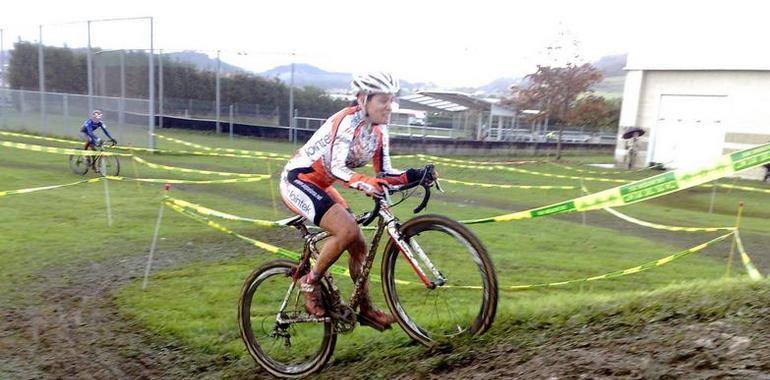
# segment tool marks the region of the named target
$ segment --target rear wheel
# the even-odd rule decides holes
[[[498,293],[497,281],[494,268],[484,246],[469,229],[455,221],[438,215],[422,215],[407,221],[400,229],[403,238],[413,249],[420,247],[447,282],[430,289],[421,282],[409,262],[391,238],[383,257],[382,270],[383,290],[389,307],[400,325],[409,336],[420,343],[428,345],[437,340],[441,340],[464,334],[481,334],[490,327],[495,317]],[[435,277],[421,261],[417,259],[429,280],[435,282]]]
[[[86,174],[89,168],[90,164],[90,157],[82,155],[69,155],[69,166],[71,170],[74,174],[82,175]]]
[[[242,337],[250,354],[260,365],[274,376],[283,377],[303,377],[322,369],[332,355],[336,341],[333,321],[311,322],[302,320],[312,319],[304,309],[304,297],[299,292],[299,287],[295,286],[289,295],[287,304],[280,317],[287,322],[279,323],[277,319],[280,307],[293,281],[291,274],[297,263],[287,260],[275,260],[265,264],[250,274],[243,287],[239,303],[239,322]]]

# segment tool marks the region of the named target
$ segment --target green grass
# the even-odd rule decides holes
[[[60,266],[86,264],[116,256],[147,253],[161,197],[160,185],[109,182],[115,225],[107,228],[102,183],[0,198],[1,273],[7,280],[0,284],[0,298],[15,302],[36,302],[17,290],[35,280],[35,273]],[[262,262],[273,258],[250,245],[166,209],[157,256],[162,260],[164,252],[209,249],[211,260],[153,274],[145,292],[138,281],[115,292],[121,312],[161,336],[210,353],[234,356],[253,367],[240,341],[236,317],[238,296],[245,277]],[[578,279],[639,265],[714,238],[718,235],[650,231],[596,212],[586,214],[587,224],[583,225],[579,214],[470,227],[485,244],[495,264],[501,286]],[[619,309],[625,315],[645,306],[645,297],[665,287],[668,295],[655,298],[650,307],[667,308],[685,302],[674,285],[700,281],[704,288],[722,292],[708,281],[722,278],[730,243],[721,243],[707,250],[649,271],[616,279],[557,288],[500,293],[497,323],[486,339],[501,339],[514,325],[560,325],[583,314],[587,320]],[[746,244],[766,248],[757,254],[768,257],[765,243],[770,239],[770,211],[764,206],[766,194],[719,190],[713,214],[707,213],[712,190],[699,188],[620,209],[636,217],[663,224],[702,226],[734,225],[736,204],[743,200],[747,204],[743,220]],[[458,219],[481,218],[548,204],[580,196],[580,190],[526,190],[484,189],[453,184],[445,194],[435,194],[427,211]],[[170,195],[233,214],[271,220],[289,216],[268,181],[225,185],[174,185]],[[0,152],[0,191],[71,182],[79,177],[68,172],[66,156],[2,148]],[[398,328],[383,334],[362,328],[340,339],[335,359],[342,362],[392,355],[396,352],[420,352]],[[151,156],[146,159],[162,164],[232,172],[280,173],[283,162],[219,157]],[[548,185],[579,185],[579,181],[508,172],[446,167],[437,164],[442,177],[461,180],[507,184]],[[296,147],[285,143],[247,138],[229,139],[205,133],[163,130],[163,134],[210,146],[291,153]],[[221,223],[241,233],[292,250],[301,249],[297,232],[258,228],[232,222]],[[124,176],[206,179],[203,175],[154,170],[122,160]],[[371,208],[371,200],[347,189],[341,191],[356,212]],[[532,164],[521,167],[548,173],[579,175],[571,170],[548,164]],[[418,198],[413,198],[395,211],[404,220],[409,218]],[[571,162],[608,162],[612,157],[570,157]],[[606,174],[608,178],[636,179],[657,173]],[[395,158],[396,167],[419,166],[419,161]],[[593,192],[617,185],[598,182],[587,184]],[[159,140],[159,149],[188,149],[179,145]],[[346,279],[338,278],[345,295],[351,288]],[[374,286],[376,303],[383,305],[378,285]],[[48,143],[6,138],[2,139],[44,145]],[[729,283],[735,290],[754,285]],[[738,181],[738,185],[761,186],[755,182]],[[380,273],[377,259],[373,273]],[[373,352],[383,348],[384,355]]]

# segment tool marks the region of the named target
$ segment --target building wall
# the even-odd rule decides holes
[[[723,154],[746,148],[770,141],[770,71],[628,71],[617,144],[615,154],[616,164],[621,165],[625,162],[626,142],[619,137],[626,128],[634,126],[643,128],[647,133],[639,139],[639,157],[635,166],[640,167],[645,165],[650,161],[650,146],[656,137],[656,126],[661,125],[661,99],[663,95],[720,96],[725,97],[725,114],[723,123],[724,135]],[[744,177],[762,178],[764,172],[760,169],[745,172]]]

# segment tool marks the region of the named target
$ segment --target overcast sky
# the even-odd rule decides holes
[[[152,0],[110,1],[71,0],[64,1],[6,0],[0,6],[0,28],[4,29],[4,42],[6,49],[19,37],[37,42],[39,24],[43,24],[43,42],[49,45],[86,46],[86,23],[59,24],[78,20],[150,16],[154,18],[155,48],[168,50],[187,49],[204,51],[211,55],[220,48],[224,60],[251,70],[263,71],[292,60],[313,64],[329,71],[353,72],[374,69],[389,70],[410,81],[430,81],[445,86],[479,86],[499,77],[526,75],[543,59],[544,46],[557,40],[559,31],[566,31],[580,42],[580,54],[590,61],[605,55],[642,51],[648,54],[676,51],[692,54],[718,54],[725,49],[734,52],[743,50],[768,51],[768,11],[761,1],[551,1],[431,1],[423,0],[357,1],[315,0],[207,1],[193,6],[191,1]],[[149,48],[148,21],[123,21],[92,23],[92,45],[108,49]]]

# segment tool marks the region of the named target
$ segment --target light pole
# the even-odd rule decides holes
[[[113,49],[111,50],[101,50],[91,54],[91,60],[95,56],[106,53],[119,52],[120,70],[120,98],[118,114],[118,124],[124,124],[125,100],[126,95],[125,84],[125,49]],[[89,114],[93,109],[93,102],[89,101]],[[89,96],[89,100],[92,98]]]
[[[126,18],[116,18],[92,20],[86,20],[87,26],[88,41],[87,58],[88,93],[89,105],[89,112],[94,109],[93,102],[93,94],[92,63],[93,55],[91,51],[91,24],[98,22],[109,22],[139,20],[149,20],[150,45],[148,57],[148,87],[149,91],[148,108],[148,132],[149,148],[154,149],[155,147],[154,129],[155,123],[155,89],[154,66],[154,21],[153,17],[128,17]]]
[[[295,63],[294,53],[291,53],[292,60],[291,65],[291,71],[289,93],[289,113],[288,111],[289,119],[289,141],[295,142],[296,138],[293,134],[297,132],[293,129],[294,113],[294,95],[293,91],[294,87],[294,83]]]

